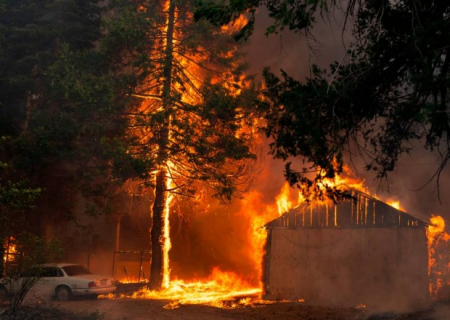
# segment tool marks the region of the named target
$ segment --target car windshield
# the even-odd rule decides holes
[[[87,270],[87,269],[80,265],[68,265],[70,266],[66,266],[62,267],[62,268],[68,276],[75,276],[80,275],[91,274],[91,272]]]

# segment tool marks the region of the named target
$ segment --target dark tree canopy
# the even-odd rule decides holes
[[[44,85],[46,68],[50,66],[59,54],[63,44],[68,45],[71,50],[84,50],[92,48],[96,39],[100,37],[100,8],[97,0],[69,0],[55,1],[51,0],[29,1],[2,1],[0,9],[0,85],[2,92],[0,99],[0,109],[2,117],[1,134],[18,135],[26,126],[26,114]]]
[[[126,146],[130,143],[125,133],[128,123],[123,115],[125,107],[129,104],[130,89],[135,82],[135,77],[117,72],[116,61],[118,53],[110,52],[99,45],[103,40],[103,32],[101,28],[101,15],[105,9],[97,0],[43,0],[39,1],[1,1],[0,9],[0,133],[10,136],[1,155],[11,172],[17,172],[11,179],[11,185],[23,185],[23,177],[27,177],[30,188],[42,188],[41,196],[35,204],[31,220],[37,222],[44,215],[62,218],[73,218],[74,200],[80,193],[87,198],[85,212],[93,214],[100,211],[109,211],[107,200],[126,179],[137,176],[145,177],[151,165],[150,161],[136,158],[129,154]],[[0,172],[3,181],[10,181],[6,172]]]
[[[417,140],[430,150],[438,149],[442,158],[436,173],[437,177],[450,158],[449,123],[449,86],[450,40],[447,36],[450,30],[450,4],[446,1],[404,0],[394,1],[352,1],[345,7],[347,27],[351,27],[353,38],[345,63],[335,63],[325,70],[313,65],[311,75],[304,81],[298,81],[283,71],[279,77],[266,68],[264,72],[266,87],[263,93],[266,100],[261,105],[267,124],[264,132],[273,139],[270,150],[275,157],[286,160],[290,157],[302,156],[313,165],[307,166],[300,172],[291,168],[290,163],[286,164],[286,176],[291,185],[313,183],[306,173],[321,167],[321,173],[314,178],[331,177],[342,170],[344,152],[361,153],[367,164],[366,169],[376,171],[379,178],[386,178],[389,172],[395,169],[400,155],[410,152],[411,141]],[[197,13],[197,17],[204,16],[220,24],[248,11],[252,17],[257,6],[265,5],[274,21],[268,32],[277,32],[287,27],[291,30],[309,32],[319,14],[339,5],[339,1],[230,1],[228,6],[221,2],[205,2]],[[247,28],[251,29],[252,18]]]

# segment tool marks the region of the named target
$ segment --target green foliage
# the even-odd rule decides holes
[[[312,77],[301,83],[286,76],[281,80],[269,72],[265,72],[267,87],[265,94],[271,102],[266,117],[268,121],[267,134],[275,139],[272,149],[275,156],[285,159],[290,156],[302,155],[314,164],[325,170],[330,176],[334,176],[333,162],[337,156],[338,162],[342,166],[342,154],[351,144],[366,156],[368,169],[376,170],[380,178],[385,178],[395,167],[401,154],[409,152],[411,139],[423,141],[426,148],[441,148],[443,161],[438,169],[438,174],[450,157],[450,145],[447,138],[450,130],[448,87],[450,83],[448,69],[450,61],[447,50],[448,40],[439,34],[450,28],[450,22],[447,16],[450,6],[437,1],[433,2],[403,1],[395,4],[367,1],[359,8],[357,21],[354,28],[355,42],[349,53],[350,62],[345,65],[332,64],[329,71],[316,69]],[[287,169],[288,180],[295,185],[304,175]],[[424,25],[421,21],[434,21]]]
[[[41,193],[43,191],[39,188],[31,188],[29,185],[29,181],[17,177],[17,173],[7,163],[0,161],[0,248],[3,248],[3,242],[6,236],[8,236],[22,223],[23,211],[29,209],[34,203]],[[6,144],[11,140],[6,137],[0,137],[0,151],[2,151],[5,144]]]
[[[36,284],[41,279],[42,269],[42,264],[49,263],[54,263],[60,261],[64,255],[62,244],[59,240],[54,238],[49,242],[32,234],[24,232],[16,238],[17,249],[20,254],[20,258],[16,259],[16,264],[8,264],[8,267],[5,271],[5,276],[2,283],[6,285],[9,293],[10,303],[10,308],[13,315],[21,308],[28,293]]]
[[[0,205],[2,208],[17,209],[23,209],[28,207],[39,195],[42,190],[38,188],[36,189],[26,188],[26,182],[24,181],[19,182],[5,181],[0,180],[1,185],[0,188]]]
[[[98,171],[98,175],[105,174],[108,167],[107,162],[113,158],[114,169],[112,173],[116,176],[121,176],[125,180],[135,173],[132,169],[140,169],[139,174],[145,175],[146,164],[127,155],[124,134],[127,124],[122,115],[128,102],[127,93],[127,80],[110,72],[107,59],[103,54],[92,51],[84,51],[77,53],[71,52],[68,47],[63,47],[58,60],[49,69],[46,74],[50,81],[47,100],[38,105],[31,115],[28,130],[17,141],[17,149],[24,164],[42,165],[56,158],[60,161],[69,161],[81,167],[80,170],[86,171],[86,166]]]
[[[27,187],[27,183],[25,180],[17,182],[14,182],[10,180],[6,180],[6,181],[1,178],[2,173],[8,170],[7,164],[0,162],[0,210],[1,212],[9,210],[18,210],[22,209],[29,208],[30,204],[34,202],[39,195],[42,190],[38,188],[34,189]],[[1,217],[0,215],[0,220],[2,220],[3,213]]]
[[[80,192],[88,199],[104,199],[113,182],[119,184],[132,177],[145,178],[152,164],[151,159],[137,158],[128,153],[127,145],[133,142],[126,137],[127,120],[122,116],[129,101],[128,94],[128,78],[114,74],[110,67],[107,57],[101,53],[93,51],[72,52],[67,46],[62,46],[59,57],[46,73],[49,83],[46,100],[36,102],[36,108],[31,112],[28,128],[15,142],[16,165],[25,170],[66,177],[72,192]]]
[[[19,251],[22,257],[18,266],[18,269],[14,271],[20,274],[20,273],[36,265],[48,263],[53,263],[61,261],[64,257],[64,252],[62,242],[58,239],[54,238],[48,241],[30,233],[25,233],[16,239],[18,253]]]
[[[100,36],[99,29],[99,21],[100,8],[97,0],[55,0],[27,1],[9,1],[5,3],[0,15],[0,38],[2,46],[0,57],[0,84],[3,93],[0,97],[0,105],[2,109],[2,134],[16,135],[27,126],[27,112],[33,105],[35,100],[41,96],[45,81],[45,71],[54,61],[58,54],[63,43],[68,44],[72,50],[80,50],[92,48],[93,42]]]
[[[104,8],[95,0],[83,1],[79,0],[7,1],[0,13],[0,62],[0,83],[3,93],[0,97],[2,131],[11,133],[14,138],[7,155],[13,168],[28,177],[32,186],[42,189],[47,198],[47,203],[36,203],[36,210],[49,206],[45,211],[52,212],[53,216],[70,217],[72,199],[80,192],[89,200],[90,212],[101,212],[95,205],[106,208],[105,203],[113,190],[130,177],[145,178],[152,164],[152,159],[137,158],[130,154],[127,145],[134,143],[127,138],[125,133],[128,123],[124,113],[131,100],[129,94],[138,76],[130,73],[117,73],[118,53],[101,50],[98,44],[101,39],[101,14]]]

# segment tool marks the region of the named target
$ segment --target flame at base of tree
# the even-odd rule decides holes
[[[261,289],[254,287],[234,273],[222,271],[216,267],[207,279],[195,279],[190,281],[176,280],[171,280],[166,287],[159,291],[151,290],[144,288],[134,293],[130,298],[141,299],[149,299],[172,300],[164,308],[169,309],[173,309],[185,304],[199,304],[208,305],[221,308],[235,308],[241,306],[245,306],[260,300]],[[120,297],[127,297],[123,295]]]

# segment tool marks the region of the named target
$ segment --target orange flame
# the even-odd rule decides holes
[[[169,287],[170,277],[170,265],[169,252],[172,246],[170,236],[170,205],[174,197],[170,192],[166,200],[164,214],[164,219],[163,234],[164,238],[163,251],[163,281],[162,285],[165,289]],[[169,174],[169,178],[167,180],[167,184],[166,189],[169,190],[174,187],[174,183],[172,179],[171,179]],[[169,169],[172,165],[169,161],[168,165]]]
[[[240,30],[247,24],[248,20],[245,16],[246,15],[240,15],[236,20],[229,24],[225,25],[221,27],[222,32],[226,32],[227,33],[232,34],[239,31]]]
[[[391,206],[398,210],[403,211],[405,212],[406,210],[401,206],[400,201],[396,200],[389,199],[386,203]]]
[[[444,219],[440,216],[431,215],[433,216],[430,219],[431,224],[428,228],[428,233],[431,237],[431,241],[433,242],[435,240],[436,236],[442,234],[444,237],[444,239],[448,240],[449,234],[445,233],[445,223]]]
[[[3,257],[3,262],[14,262],[18,253],[17,249],[17,245],[13,243],[11,243],[11,241],[15,241],[14,237],[10,237],[8,241],[5,244],[5,249],[4,247],[5,253]]]
[[[134,293],[132,297],[138,299],[153,299],[170,300],[172,301],[163,308],[167,309],[173,309],[185,304],[201,304],[224,308],[234,308],[240,305],[245,305],[251,302],[250,296],[254,296],[260,294],[260,289],[252,287],[235,274],[230,272],[224,272],[217,268],[215,268],[210,276],[206,279],[193,280],[188,282],[181,280],[171,280],[169,286],[160,291],[151,291],[146,289],[142,289]]]
[[[251,191],[246,197],[241,208],[240,213],[251,217],[251,230],[249,230],[247,237],[249,240],[249,255],[255,267],[260,290],[262,291],[262,285],[261,281],[262,277],[262,265],[263,257],[265,253],[264,248],[265,242],[266,244],[267,233],[264,227],[267,223],[281,215],[274,205],[261,206],[263,195],[255,191]],[[281,193],[276,197],[277,201],[287,195],[283,192],[289,193],[289,187],[283,187]]]
[[[289,211],[293,206],[292,202],[290,200],[290,193],[291,189],[288,183],[286,181],[283,186],[280,193],[276,198],[276,201],[279,215]]]
[[[432,215],[430,219],[430,224],[427,229],[428,249],[428,271],[430,279],[430,293],[432,297],[436,297],[439,290],[445,283],[442,277],[443,271],[442,269],[447,269],[445,268],[449,266],[440,266],[441,258],[439,250],[440,245],[450,240],[450,234],[445,232],[445,220],[440,216]]]
[[[334,187],[351,188],[369,194],[371,194],[369,190],[365,185],[365,180],[361,179],[355,178],[353,173],[347,165],[343,165],[343,175],[338,175],[333,179],[324,179],[323,184],[330,187]]]

